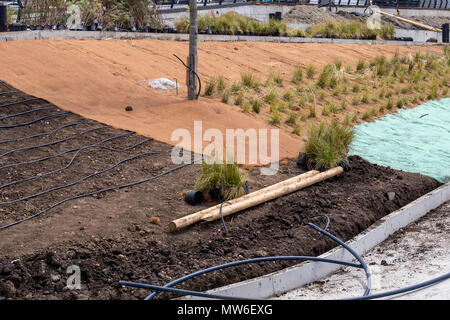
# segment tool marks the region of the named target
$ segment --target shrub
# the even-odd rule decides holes
[[[228,200],[233,199],[245,194],[244,184],[246,180],[244,175],[240,171],[236,162],[220,164],[216,162],[210,164],[203,162],[195,184],[195,189],[200,191],[207,192],[213,189],[218,188],[223,196],[224,200]]]
[[[335,167],[347,153],[350,145],[354,137],[354,133],[353,129],[341,125],[336,121],[332,121],[330,125],[322,122],[319,125],[313,124],[308,134],[308,140],[305,146],[305,152],[307,155],[308,163],[312,166],[317,169],[323,168],[327,169]]]

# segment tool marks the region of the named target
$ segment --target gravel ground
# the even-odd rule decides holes
[[[429,280],[444,274],[450,271],[450,201],[440,207],[406,228],[400,230],[378,246],[366,253],[363,257],[372,273],[372,294],[379,293],[405,287]],[[308,300],[349,298],[362,295],[365,284],[365,277],[363,271],[352,268],[344,268],[328,278],[306,286],[283,295],[278,299],[304,299]],[[389,299],[440,300],[450,300],[450,279],[436,285],[393,297]]]

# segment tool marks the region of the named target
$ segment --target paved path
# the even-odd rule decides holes
[[[450,272],[450,202],[447,202],[418,221],[399,231],[363,256],[372,274],[372,294],[405,287],[429,280],[446,273]],[[338,299],[360,296],[364,293],[365,276],[363,271],[352,268],[344,268],[327,278],[282,295],[279,299]],[[415,299],[426,300],[431,299],[450,300],[450,279],[433,286],[405,294],[389,298],[391,299]]]

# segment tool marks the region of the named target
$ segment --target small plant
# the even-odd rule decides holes
[[[345,116],[343,123],[344,126],[349,127],[351,123],[351,118],[350,114],[347,113]]]
[[[406,97],[403,97],[398,99],[396,104],[397,108],[402,108],[407,104],[407,100]]]
[[[347,108],[347,101],[346,100],[342,100],[341,104],[341,108],[342,110],[346,110]]]
[[[278,99],[278,95],[275,89],[273,88],[272,87],[266,95],[265,94],[264,101],[267,103],[273,103]]]
[[[315,66],[309,65],[306,70],[306,74],[308,79],[312,79],[315,75],[316,71],[314,67]]]
[[[222,102],[224,103],[228,103],[230,94],[230,90],[225,90],[224,92],[223,90],[222,98]]]
[[[364,60],[359,60],[356,67],[356,71],[360,73],[361,73],[367,68],[366,64]]]
[[[294,134],[299,135],[301,134],[301,128],[298,124],[294,124],[293,127],[293,131],[292,131]]]
[[[357,123],[358,121],[358,112],[356,111],[354,111],[352,115],[352,119],[351,119],[353,123]]]
[[[337,105],[334,103],[330,103],[329,106],[330,112],[334,114],[338,113],[339,109]]]
[[[235,97],[234,104],[240,106],[243,104],[244,100],[244,93],[242,91]]]
[[[195,189],[206,193],[214,189],[219,189],[224,200],[231,200],[245,194],[244,186],[246,179],[239,169],[239,168],[236,162],[230,163],[217,163],[217,161],[211,164],[204,162],[202,164],[196,180]]]
[[[361,92],[360,91],[360,87],[358,83],[355,83],[352,88],[352,92],[355,93]]]
[[[391,110],[393,107],[393,101],[390,97],[388,101],[387,100],[386,108],[387,110]]]
[[[282,98],[284,100],[290,102],[288,101],[293,101],[294,97],[294,95],[290,90],[286,90],[283,95]]]
[[[322,115],[325,116],[329,116],[330,114],[330,109],[328,105],[325,105],[322,109]]]
[[[303,79],[303,70],[299,67],[298,66],[295,70],[293,75],[291,79],[291,82],[295,84],[299,84]]]
[[[297,114],[293,113],[291,113],[286,121],[286,123],[292,126],[294,126],[296,124],[297,120]]]
[[[279,113],[278,110],[274,109],[272,111],[272,115],[270,123],[274,125],[276,125],[280,123],[281,122],[281,118]]]
[[[369,102],[369,96],[367,92],[365,92],[362,97],[361,99],[361,103],[366,104]]]
[[[225,90],[226,86],[226,82],[224,77],[222,76],[218,76],[217,79],[217,90],[220,94],[221,93]]]
[[[250,112],[250,106],[248,102],[247,101],[243,103],[242,108],[243,112],[248,113]]]
[[[315,105],[310,105],[309,109],[309,113],[308,118],[315,118],[316,116],[316,109]]]
[[[356,105],[355,106],[360,104],[360,100],[358,96],[356,96],[356,95],[352,97],[352,105]]]
[[[367,110],[363,113],[362,120],[363,120],[365,121],[370,119],[371,117],[371,112],[370,114],[369,110]]]
[[[269,76],[270,82],[268,83],[272,83],[279,87],[282,87],[283,85],[283,78],[282,78],[280,73],[278,72],[272,72]]]
[[[215,78],[211,78],[209,82],[207,84],[205,88],[204,95],[207,96],[212,96],[214,94],[216,87],[217,82]]]
[[[252,108],[253,112],[258,113],[260,113],[261,107],[260,103],[258,99],[253,99],[251,103],[252,103]]]
[[[313,124],[307,136],[307,142],[305,146],[305,151],[307,155],[308,162],[310,166],[316,169],[327,169],[336,167],[343,157],[347,155],[349,146],[354,138],[354,130],[348,127],[340,125],[338,121],[333,121],[329,124],[322,122],[319,125]]]
[[[248,72],[246,73],[241,73],[241,80],[242,86],[249,88],[256,89],[260,86],[259,82],[256,78],[253,73],[248,73]]]
[[[237,94],[241,89],[241,85],[239,83],[235,82],[234,81],[231,87],[231,91],[233,94]]]

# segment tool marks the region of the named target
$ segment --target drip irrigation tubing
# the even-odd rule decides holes
[[[46,107],[36,108],[26,111],[18,113],[5,116],[1,117],[0,116],[0,120],[8,119],[11,118],[27,114],[34,112],[43,110],[47,110],[55,108],[54,106],[48,106]]]
[[[24,103],[37,100],[41,99],[42,98],[38,98],[34,97],[35,98],[31,98],[20,101],[12,102],[0,105],[0,107],[6,107],[10,106]]]
[[[12,90],[14,91],[8,91],[0,92],[0,95],[11,94],[11,93],[15,93],[19,92],[16,90]]]
[[[0,140],[0,144],[8,143],[13,142],[17,142],[26,140],[38,137],[49,135],[65,128],[73,126],[78,125],[78,122],[73,122],[75,123],[70,123],[62,126],[53,130],[29,136],[13,139],[4,140]]]
[[[131,146],[120,149],[114,149],[103,146],[97,145],[91,145],[83,147],[76,151],[74,155],[67,165],[58,169],[44,173],[14,181],[5,184],[0,186],[0,190],[9,186],[36,179],[44,177],[49,175],[54,174],[69,168],[77,157],[81,151],[91,148],[105,149],[109,151],[114,151],[118,152],[127,151],[132,149],[148,141],[154,140],[152,138],[148,138],[144,140]]]
[[[176,54],[172,54],[189,70],[189,71],[195,75],[198,80],[199,84],[199,88],[195,98],[197,101],[200,94],[201,90],[201,82],[200,78],[196,72],[189,66],[184,63],[182,59],[180,59]]]
[[[309,261],[324,262],[365,269],[365,264],[359,264],[326,258],[307,256],[273,256],[271,257],[263,257],[244,260],[231,262],[201,270],[179,278],[163,286],[152,286],[156,291],[146,297],[144,300],[151,300],[162,291],[168,291],[169,287],[171,292],[184,294],[184,292],[179,292],[180,289],[170,288],[175,285],[198,276],[206,274],[211,272],[220,270],[241,265],[273,261]],[[363,260],[343,242],[333,236],[331,237],[334,241],[338,240],[338,243],[351,253],[358,261]],[[196,291],[190,291],[190,295],[210,298],[215,299],[214,295]],[[132,282],[120,281],[119,284],[128,286],[141,287],[146,284]],[[329,237],[331,234],[309,222],[309,226]],[[370,275],[368,278],[367,287],[369,290],[364,291],[365,296],[370,290]],[[237,297],[221,297],[227,299],[234,299]],[[249,299],[247,298],[239,298],[242,299]]]
[[[129,161],[133,160],[137,158],[149,155],[159,154],[159,152],[144,152],[146,153],[141,153],[125,159],[121,160],[108,168],[98,171],[96,171],[73,182],[64,185],[56,186],[40,192],[25,197],[10,201],[6,202],[0,202],[0,205],[9,205],[17,203],[23,201],[41,196],[54,191],[64,189],[76,185],[89,179],[100,174],[110,171],[122,164]]]
[[[9,129],[14,128],[21,127],[33,124],[43,120],[48,120],[56,118],[65,116],[69,114],[71,114],[71,112],[62,112],[64,113],[59,113],[51,115],[49,115],[30,121],[25,123],[13,124],[15,125],[0,126],[0,130],[3,129]]]
[[[110,128],[110,126],[100,126],[102,127],[92,128],[68,137],[63,139],[61,139],[44,144],[37,145],[26,147],[19,148],[8,151],[2,154],[0,154],[0,158],[10,154],[21,151],[25,151],[54,145],[72,140],[77,138],[78,137],[88,133],[96,131],[107,128]]]
[[[0,169],[2,169],[24,165],[28,165],[43,161],[49,160],[63,155],[71,152],[75,152],[79,150],[84,147],[79,147],[81,148],[75,148],[64,151],[58,154],[32,160],[23,162],[9,164],[1,166],[0,165]],[[103,140],[93,145],[99,145],[112,140],[120,138],[126,136],[134,134],[134,132],[129,132],[122,134],[111,137]]]
[[[144,183],[154,180],[160,177],[168,174],[172,172],[193,164],[195,160],[188,163],[183,164],[165,171],[154,176],[126,184],[118,185],[87,193],[77,195],[60,201],[32,215],[28,217],[16,221],[6,225],[0,226],[0,231],[24,222],[35,218],[52,209],[69,201],[86,197],[101,193],[130,187]]]

